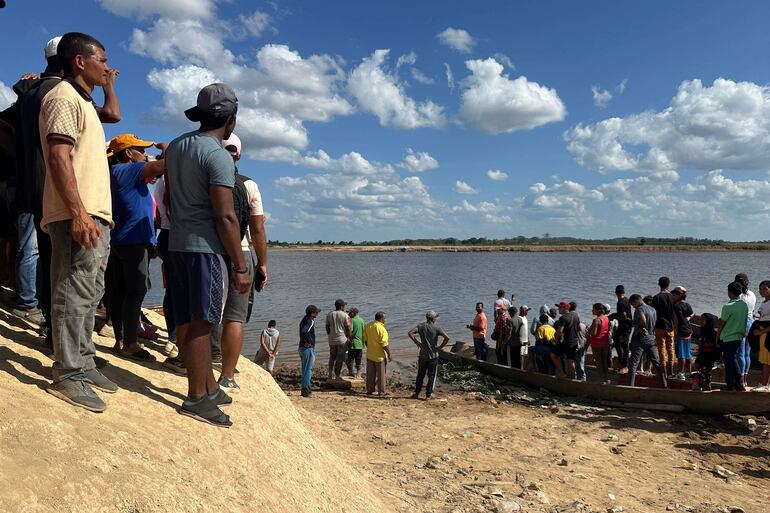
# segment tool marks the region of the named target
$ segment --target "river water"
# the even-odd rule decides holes
[[[275,319],[282,334],[284,348],[278,362],[297,362],[298,324],[307,305],[314,304],[321,309],[316,329],[319,357],[328,351],[323,321],[337,298],[344,298],[350,307],[357,307],[366,321],[372,320],[376,311],[385,310],[392,350],[398,359],[416,356],[416,348],[407,336],[407,331],[423,320],[425,311],[432,308],[441,314],[438,321],[452,340],[470,341],[470,334],[465,325],[472,321],[476,301],[483,301],[489,318],[497,289],[505,289],[507,298],[515,292],[518,305],[527,304],[533,309],[529,317],[531,322],[541,304],[552,305],[564,298],[576,301],[581,318],[590,322],[592,303],[597,302],[615,304],[614,286],[622,282],[628,293],[653,294],[657,292],[657,279],[663,275],[670,276],[673,285],[684,285],[688,290],[688,299],[696,314],[718,311],[726,299],[726,286],[738,272],[748,273],[755,294],[759,281],[770,278],[767,266],[769,254],[756,252],[724,253],[582,253],[578,252],[528,253],[511,252],[489,253],[454,252],[438,253],[383,252],[379,253],[345,253],[294,251],[274,251],[269,254],[270,285],[256,296],[252,318],[245,328],[244,355],[250,357],[255,354],[260,333],[270,319]],[[152,263],[153,289],[148,292],[144,305],[161,305],[163,292],[158,260]]]

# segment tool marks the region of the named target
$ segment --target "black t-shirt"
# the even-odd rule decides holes
[[[618,321],[620,326],[627,327],[632,327],[633,323],[633,317],[631,307],[629,301],[625,296],[617,301],[617,307]],[[621,320],[623,316],[625,313],[625,319]]]
[[[567,312],[560,317],[555,324],[556,330],[560,325],[562,328],[562,339],[561,343],[567,346],[574,347],[578,346],[579,329],[580,320],[578,314],[575,312]]]
[[[672,294],[669,292],[661,292],[653,297],[652,306],[656,311],[657,319],[655,326],[656,329],[663,329],[667,331],[673,331],[675,326],[674,323],[674,303]]]
[[[693,315],[693,311],[690,305],[686,301],[681,301],[674,304],[674,312],[676,328],[676,338],[685,339],[692,337],[692,330],[688,318]]]

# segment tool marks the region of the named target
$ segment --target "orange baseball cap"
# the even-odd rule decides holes
[[[110,140],[108,147],[110,154],[114,154],[133,147],[146,148],[153,146],[155,143],[150,141],[146,141],[139,138],[133,134],[122,134]]]

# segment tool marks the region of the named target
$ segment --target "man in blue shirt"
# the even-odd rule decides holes
[[[210,338],[213,325],[220,324],[230,280],[239,293],[245,293],[251,285],[241,245],[240,228],[234,208],[232,190],[235,179],[234,160],[221,145],[221,141],[229,137],[235,129],[238,103],[234,92],[227,84],[215,83],[203,88],[198,95],[196,106],[184,111],[189,120],[200,123],[200,129],[181,135],[169,144],[166,157],[166,190],[170,202],[171,224],[169,239],[169,257],[173,270],[171,287],[180,355],[187,370],[188,394],[179,411],[198,420],[222,427],[231,427],[232,421],[218,408],[233,401],[219,386],[212,372]]]
[[[315,320],[320,310],[315,305],[309,305],[306,309],[306,313],[301,322],[299,328],[299,352],[301,360],[301,395],[309,398],[312,394],[311,390],[312,378],[312,371],[315,358],[315,346],[316,342],[315,331]]]
[[[111,249],[107,271],[108,304],[116,340],[114,351],[123,356],[142,361],[154,361],[152,355],[139,344],[137,335],[142,302],[148,289],[149,273],[148,246],[156,243],[153,200],[147,184],[154,181],[165,172],[164,160],[149,161],[145,150],[153,146],[163,151],[167,145],[143,140],[132,134],[121,134],[109,142],[110,162],[110,172],[113,218],[115,225],[111,233]]]

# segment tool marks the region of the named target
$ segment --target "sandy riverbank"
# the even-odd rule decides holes
[[[105,397],[110,407],[104,414],[94,414],[69,406],[43,392],[50,376],[50,359],[41,352],[40,340],[29,326],[0,310],[0,511],[19,512],[254,512],[398,512],[473,513],[521,510],[548,513],[603,513],[609,509],[638,513],[672,510],[702,513],[729,513],[732,505],[750,513],[770,511],[770,442],[749,436],[746,427],[729,420],[599,408],[546,397],[527,405],[454,390],[443,384],[436,402],[410,401],[408,385],[394,383],[394,397],[385,401],[366,397],[356,381],[353,392],[317,391],[311,400],[301,398],[288,379],[282,391],[268,374],[242,358],[238,380],[243,388],[228,411],[236,425],[228,430],[208,426],[175,413],[185,390],[185,379],[165,371],[158,363],[145,365],[114,357],[109,351],[113,341],[108,337],[94,337],[101,356],[109,360],[104,372],[123,387],[117,394]],[[710,472],[718,463],[737,475],[727,481]],[[539,394],[535,392],[503,390],[520,399]],[[609,433],[619,439],[605,442]]]

